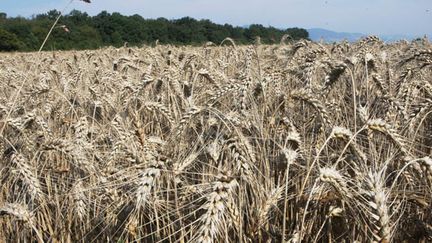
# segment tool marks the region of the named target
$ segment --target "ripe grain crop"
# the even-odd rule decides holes
[[[233,39],[226,39],[220,46],[210,43],[200,47],[162,45],[137,47],[107,48],[91,51],[65,51],[30,53],[0,53],[0,241],[77,242],[280,242],[391,242],[432,240],[432,148],[432,45],[426,40],[385,43],[373,35],[355,43],[322,44],[304,40],[295,42],[286,35],[277,45],[262,45],[259,40],[248,46],[236,45]]]

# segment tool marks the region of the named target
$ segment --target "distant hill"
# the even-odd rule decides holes
[[[347,40],[351,42],[356,41],[365,36],[367,36],[367,34],[360,33],[338,32],[320,28],[307,29],[309,34],[309,38],[314,41],[319,41],[322,39],[327,42],[335,42],[340,41]],[[423,36],[417,36],[401,34],[396,34],[392,35],[378,35],[383,41],[390,42],[399,40],[403,39],[410,40]],[[428,35],[430,40],[432,35]]]
[[[403,39],[408,40],[412,40],[418,38],[422,38],[423,36],[406,35],[402,34],[397,34],[393,35],[380,35],[380,38],[384,41],[389,42],[401,40]],[[431,35],[428,35],[428,36],[430,40]]]
[[[307,30],[309,34],[309,38],[314,41],[319,41],[322,39],[327,42],[335,42],[345,40],[345,39],[351,42],[356,41],[361,38],[367,35],[360,33],[336,32],[330,30],[318,28],[313,28],[311,29],[307,29]]]

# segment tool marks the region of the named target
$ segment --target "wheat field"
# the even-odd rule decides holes
[[[432,46],[426,39],[409,42],[385,43],[371,35],[355,43],[321,44],[304,40],[295,42],[283,38],[281,44],[238,46],[229,38],[221,46],[209,43],[201,47],[180,47],[165,45],[84,51],[0,54],[0,242],[415,242],[432,240]]]

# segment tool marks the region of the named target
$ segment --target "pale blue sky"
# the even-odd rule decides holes
[[[126,15],[139,14],[146,18],[164,17],[169,19],[190,16],[198,19],[203,18],[209,19],[217,23],[227,23],[241,26],[253,23],[257,23],[279,27],[299,27],[308,28],[319,27],[336,31],[357,32],[368,34],[383,34],[432,35],[432,0],[265,0],[155,0],[151,1],[145,0],[92,0],[91,5],[78,0],[74,0],[65,12],[75,9],[88,12],[89,14],[94,15],[104,10],[111,12],[119,12]],[[20,15],[26,17],[39,13],[44,13],[51,9],[62,10],[71,0],[0,0],[0,12],[5,12],[10,16]]]

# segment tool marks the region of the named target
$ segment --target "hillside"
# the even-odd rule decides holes
[[[309,38],[314,41],[319,41],[323,40],[327,42],[337,42],[345,40],[352,42],[357,41],[363,37],[367,36],[368,34],[359,33],[341,32],[337,32],[325,29],[319,28],[312,28],[307,30],[309,34]],[[384,41],[388,42],[392,42],[400,40],[412,40],[416,38],[421,38],[424,36],[418,36],[402,34],[398,34],[388,35],[378,34],[378,36]],[[432,33],[428,37],[432,37]]]
[[[307,29],[309,36],[310,39],[315,41],[319,41],[322,39],[327,42],[336,42],[341,41],[346,39],[347,40],[351,42],[352,42],[356,41],[365,36],[367,35],[359,33],[338,32],[333,31],[325,29],[317,28],[313,28],[311,29]]]

